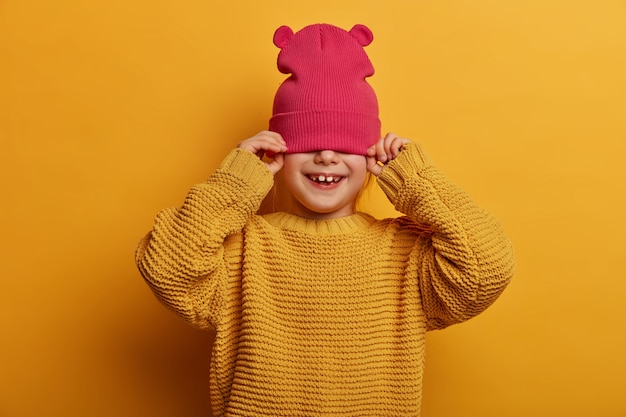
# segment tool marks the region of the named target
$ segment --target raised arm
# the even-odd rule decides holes
[[[261,202],[273,184],[273,176],[258,156],[246,149],[238,148],[230,152],[218,168],[205,182],[192,187],[181,207],[162,210],[156,217],[153,229],[140,242],[136,251],[136,263],[142,275],[160,301],[188,321],[199,327],[215,327],[219,313],[214,306],[219,303],[219,288],[228,275],[228,259],[235,259],[229,250],[238,250],[237,239],[248,218],[258,210]]]
[[[397,210],[405,214],[414,221],[427,226],[431,230],[430,241],[416,245],[414,256],[424,309],[427,316],[429,329],[442,328],[468,319],[480,313],[495,301],[512,277],[515,263],[513,249],[497,220],[484,210],[473,203],[467,194],[446,177],[434,166],[421,148],[415,143],[405,143],[396,157],[387,164],[378,177],[378,182]]]

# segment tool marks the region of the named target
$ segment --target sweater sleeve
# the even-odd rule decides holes
[[[205,182],[192,187],[181,207],[166,209],[158,213],[152,230],[140,241],[135,254],[136,263],[142,275],[156,296],[161,302],[191,323],[202,328],[214,327],[219,319],[219,312],[217,308],[220,284],[228,277],[228,259],[236,259],[238,254],[226,254],[227,241],[239,235],[246,222],[258,209],[263,199],[273,184],[273,177],[257,156],[246,150],[234,149],[227,156],[216,171]]]
[[[435,167],[419,145],[413,143],[406,145],[398,157],[389,163],[378,178],[379,184],[397,210],[432,231],[426,241],[419,239],[414,250],[414,258],[424,311],[427,317],[429,329],[439,329],[468,319],[480,313],[493,303],[505,288],[512,277],[515,263],[513,249],[502,228],[494,217],[473,203],[467,195]]]

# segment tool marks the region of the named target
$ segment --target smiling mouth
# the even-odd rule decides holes
[[[335,184],[341,181],[344,177],[342,176],[334,176],[314,175],[307,175],[308,178],[312,181],[319,184],[326,185]]]

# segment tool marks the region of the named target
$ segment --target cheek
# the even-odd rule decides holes
[[[285,158],[283,168],[281,169],[281,173],[282,175],[287,181],[295,176],[298,168],[298,165],[290,158]]]
[[[300,181],[302,181],[303,177],[300,173],[300,168],[301,164],[294,158],[285,158],[284,165],[280,172],[280,180],[283,190],[292,195],[298,193],[297,189],[298,190],[301,186]]]
[[[355,158],[354,160],[350,161],[350,165],[351,175],[360,182],[364,183],[367,176],[367,172],[366,161],[365,156],[360,158]]]
[[[305,162],[301,156],[301,154],[285,154],[284,157],[284,164],[282,170],[287,173],[293,173],[298,172],[300,168]]]
[[[358,190],[357,192],[360,193],[362,189],[366,186],[367,177],[367,173],[366,172],[362,172],[364,173],[358,175],[358,180],[359,181],[355,182],[355,188],[359,189]]]

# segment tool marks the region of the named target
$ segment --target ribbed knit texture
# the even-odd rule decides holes
[[[286,25],[278,29],[275,35],[275,43],[281,47],[277,63],[280,71],[291,75],[279,88],[274,98],[273,116],[270,120],[269,129],[281,134],[287,145],[287,153],[309,152],[329,149],[346,153],[365,155],[368,148],[381,137],[377,98],[374,91],[364,78],[374,75],[374,69],[364,49],[373,38],[368,28],[362,25],[357,25],[349,31],[327,24],[318,24],[305,27],[294,35]]]
[[[193,187],[181,208],[164,210],[157,216],[154,228],[140,243],[135,256],[140,271],[160,301],[197,327],[217,329],[211,364],[211,398],[215,416],[420,416],[426,331],[461,322],[483,311],[496,299],[512,277],[514,260],[511,246],[495,219],[472,203],[467,196],[430,164],[418,145],[410,144],[386,167],[377,180],[396,207],[407,215],[396,219],[377,220],[364,213],[327,221],[309,220],[281,212],[260,216],[254,214],[272,184],[271,174],[253,153],[235,148],[207,182]]]

